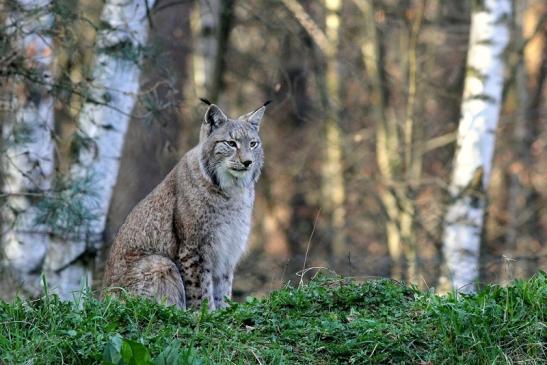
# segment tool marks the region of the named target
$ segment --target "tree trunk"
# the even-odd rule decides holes
[[[326,29],[325,34],[318,26],[298,1],[292,0],[281,0],[291,12],[312,39],[320,52],[318,57],[320,65],[316,72],[316,79],[319,93],[325,116],[325,144],[324,161],[322,165],[322,203],[329,221],[328,238],[334,259],[339,260],[345,257],[348,253],[345,230],[345,221],[346,217],[345,206],[345,193],[342,134],[339,124],[340,112],[340,88],[338,51],[342,4],[342,0],[325,0],[326,14]]]
[[[348,249],[345,234],[345,221],[346,217],[345,206],[345,193],[342,133],[339,123],[341,102],[340,95],[339,63],[338,58],[340,23],[341,25],[340,13],[342,9],[342,0],[326,0],[326,7],[327,11],[326,18],[326,35],[329,42],[328,52],[324,54],[326,68],[325,73],[325,84],[328,98],[324,98],[325,116],[325,159],[323,163],[322,178],[322,188],[323,202],[330,221],[332,254],[336,260],[344,259],[348,254]]]
[[[404,137],[405,185],[400,194],[400,228],[404,248],[406,264],[406,278],[408,282],[418,283],[418,258],[416,244],[415,218],[416,212],[415,191],[420,181],[422,173],[422,162],[423,126],[415,119],[416,97],[418,86],[417,75],[419,71],[417,56],[419,38],[426,5],[424,0],[420,0],[410,32],[408,46],[408,91],[406,111],[403,133]]]
[[[195,98],[208,96],[208,88],[211,83],[214,67],[214,63],[216,51],[217,39],[216,40],[218,25],[220,4],[218,0],[201,0],[196,2],[190,18],[193,44],[192,60],[193,90]]]
[[[218,27],[216,33],[216,46],[214,62],[210,85],[208,85],[209,97],[212,102],[218,103],[222,90],[224,87],[224,76],[226,65],[226,59],[230,33],[231,32],[234,18],[234,8],[235,0],[220,0],[220,7],[218,15]]]
[[[513,141],[515,161],[510,168],[507,201],[507,213],[508,221],[505,239],[506,244],[504,254],[507,258],[507,263],[501,271],[501,282],[508,282],[514,279],[516,273],[515,266],[522,266],[523,262],[516,262],[512,259],[517,255],[517,250],[519,238],[519,233],[526,234],[519,229],[524,223],[520,221],[521,214],[525,216],[529,195],[524,183],[526,170],[530,169],[530,146],[533,141],[530,128],[528,128],[530,98],[528,90],[528,77],[524,62],[524,57],[519,57],[516,67],[513,85],[517,107],[517,112],[513,124]],[[518,47],[524,43],[522,24],[525,10],[522,2],[516,4],[513,25],[514,38]]]
[[[7,197],[2,209],[3,233],[3,252],[9,266],[14,270],[17,277],[23,281],[23,289],[33,295],[39,293],[39,271],[49,245],[49,232],[46,226],[34,224],[37,213],[32,197],[50,188],[54,167],[53,114],[53,99],[50,94],[52,60],[51,37],[49,32],[53,23],[53,16],[48,13],[49,1],[45,0],[20,1],[21,12],[14,12],[9,15],[7,29],[16,40],[16,51],[31,62],[31,67],[36,80],[23,80],[18,77],[11,80],[14,95],[8,95],[8,103],[15,109],[5,112],[11,115],[3,120],[2,130],[6,148],[3,158],[4,181],[3,192]],[[28,16],[27,12],[34,12],[33,16]]]
[[[503,54],[509,40],[509,23],[512,3],[508,0],[485,0],[475,4],[472,12],[466,76],[458,134],[457,148],[450,187],[451,201],[446,212],[443,239],[443,252],[446,269],[439,282],[440,290],[454,289],[463,292],[473,292],[478,275],[478,265],[481,234],[486,203],[486,192],[491,171],[495,140],[495,134],[500,112],[503,83]]]
[[[371,96],[370,102],[376,124],[376,158],[382,181],[379,194],[386,214],[386,235],[388,250],[391,261],[391,276],[395,279],[403,279],[403,239],[400,228],[399,208],[393,182],[401,176],[403,162],[400,157],[399,146],[399,137],[396,120],[387,116],[387,108],[388,104],[387,97],[388,92],[386,86],[383,73],[383,58],[381,41],[377,31],[374,16],[374,6],[372,0],[363,0],[356,2],[363,14],[366,34],[361,50],[367,74],[370,80]]]
[[[189,21],[191,9],[186,3],[171,4],[158,2],[152,16],[154,28],[150,30],[147,42],[150,48],[157,51],[162,57],[147,57],[143,64],[140,79],[140,93],[148,103],[139,102],[134,107],[127,132],[120,163],[120,168],[109,209],[105,234],[105,245],[102,253],[97,257],[94,278],[94,286],[99,288],[108,249],[120,227],[136,204],[152,191],[164,178],[174,166],[188,147],[196,119],[190,117],[186,118],[183,109],[187,98],[189,105],[199,105],[198,97],[192,98],[192,94],[182,92],[186,88],[191,89],[191,82],[187,82],[190,74],[188,65],[191,57],[191,40],[188,36],[190,29]],[[159,111],[155,113],[146,113],[150,105]],[[170,8],[160,10],[163,4]]]
[[[95,214],[97,218],[88,224],[83,234],[68,242],[59,238],[52,241],[45,264],[49,279],[62,298],[69,299],[72,291],[80,289],[82,276],[91,284],[91,268],[80,259],[85,252],[98,249],[103,245],[103,236],[108,209],[119,168],[123,145],[131,112],[136,101],[139,88],[140,62],[148,33],[149,23],[149,10],[154,6],[154,0],[108,0],[102,10],[101,20],[104,25],[97,36],[97,50],[89,99],[85,103],[80,114],[79,125],[79,136],[86,141],[70,170],[73,179],[89,179],[94,193],[84,197],[82,203],[86,210]]]

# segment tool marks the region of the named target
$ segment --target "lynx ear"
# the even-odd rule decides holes
[[[227,116],[224,113],[217,105],[213,104],[211,104],[207,110],[204,119],[204,123],[210,125],[211,131],[219,127],[223,124],[228,120]]]
[[[271,99],[270,101],[265,102],[262,107],[258,108],[256,111],[249,113],[246,117],[247,121],[256,127],[257,131],[260,127],[260,125],[266,109],[266,106],[271,103]]]

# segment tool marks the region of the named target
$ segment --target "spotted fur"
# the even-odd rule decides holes
[[[122,226],[113,245],[106,265],[105,286],[110,289],[123,288],[130,292],[183,308],[200,306],[207,299],[209,308],[213,309],[225,306],[225,298],[231,297],[234,270],[246,247],[251,225],[251,216],[254,199],[254,186],[260,175],[264,157],[259,135],[260,124],[265,110],[265,105],[255,111],[234,119],[228,118],[217,105],[210,104],[201,127],[199,144],[184,155],[179,163],[155,189],[134,208]]]

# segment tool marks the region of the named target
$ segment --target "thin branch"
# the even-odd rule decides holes
[[[422,154],[424,154],[438,148],[440,148],[455,142],[457,138],[457,131],[452,131],[454,132],[447,133],[443,135],[430,139],[424,143],[422,150]]]
[[[323,54],[328,55],[332,54],[332,48],[333,48],[324,32],[320,28],[309,15],[299,2],[295,0],[282,0],[282,2],[299,22],[318,46],[321,50]]]

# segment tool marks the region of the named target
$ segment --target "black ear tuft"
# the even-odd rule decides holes
[[[208,108],[205,114],[204,122],[210,125],[210,131],[217,128],[226,122],[227,122],[228,118],[220,108],[216,104],[211,104]]]
[[[272,103],[272,100],[267,100],[263,105],[264,107],[267,106]]]
[[[208,100],[208,99],[200,97],[199,100],[201,101],[207,105],[211,105],[213,103]]]

